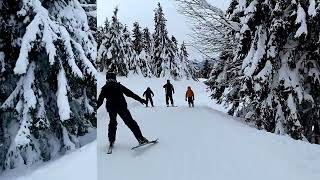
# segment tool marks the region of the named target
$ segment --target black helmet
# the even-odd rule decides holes
[[[107,79],[112,79],[116,80],[116,74],[112,72],[108,72],[106,75],[106,79],[109,80]]]

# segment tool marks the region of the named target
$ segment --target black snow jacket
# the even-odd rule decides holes
[[[170,95],[174,94],[174,88],[172,84],[170,83],[168,83],[166,84],[162,87],[166,89],[165,90],[166,95]]]
[[[115,109],[122,108],[127,108],[127,103],[125,99],[124,94],[128,97],[130,97],[138,101],[143,104],[145,104],[145,100],[141,98],[130,90],[126,88],[126,87],[115,81],[109,81],[103,86],[100,94],[98,100],[98,108],[103,104],[103,100],[106,99],[106,107],[108,111],[117,108]]]
[[[151,89],[148,88],[143,94],[143,96],[147,97],[145,98],[150,98],[154,96],[154,94]]]

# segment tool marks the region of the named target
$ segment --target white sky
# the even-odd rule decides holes
[[[106,17],[111,18],[115,7],[118,6],[119,8],[118,16],[121,22],[127,25],[132,31],[132,25],[135,21],[139,22],[141,27],[148,27],[152,33],[154,29],[154,20],[153,22],[154,14],[154,10],[157,6],[157,3],[160,2],[164,10],[165,16],[167,20],[167,27],[169,34],[169,36],[174,35],[178,40],[180,45],[182,41],[191,42],[189,35],[191,31],[185,17],[177,12],[178,6],[174,0],[97,0],[98,11],[97,14],[98,25],[101,25],[104,21]],[[207,0],[214,5],[224,10],[227,9],[230,0]],[[201,55],[195,50],[190,47],[188,49],[190,56],[190,60],[195,58],[201,61]]]

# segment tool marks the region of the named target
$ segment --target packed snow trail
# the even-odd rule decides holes
[[[135,150],[129,150],[137,144],[133,135],[118,116],[118,127],[116,143],[111,156],[106,154],[108,144],[107,135],[108,115],[104,107],[98,109],[98,179],[137,180],[210,180],[215,179],[232,180],[236,179],[243,180],[259,180],[282,179],[301,180],[305,179],[316,180],[320,179],[320,147],[300,141],[296,141],[284,136],[280,136],[251,128],[232,117],[226,115],[219,111],[212,109],[205,85],[200,82],[187,81],[173,82],[175,89],[174,99],[178,107],[165,107],[164,91],[162,87],[166,79],[146,79],[135,77],[118,79],[121,83],[140,95],[149,85],[155,94],[155,108],[146,108],[139,103],[127,98],[131,113],[140,126],[144,136],[151,140],[159,137],[159,143]],[[184,100],[184,94],[188,85],[192,86],[195,93],[195,108],[189,108]],[[104,76],[101,75],[98,85],[99,89],[104,83]]]

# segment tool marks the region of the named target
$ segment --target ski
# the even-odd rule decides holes
[[[149,144],[153,144],[158,143],[158,137],[156,140],[150,141],[146,143],[142,144],[140,144],[131,148],[131,150],[137,149],[138,148]]]
[[[112,154],[112,152],[113,146],[109,146],[108,151],[107,149],[107,154]]]

